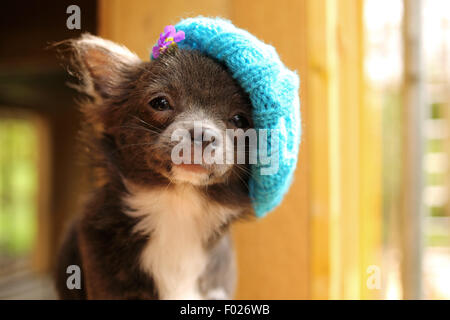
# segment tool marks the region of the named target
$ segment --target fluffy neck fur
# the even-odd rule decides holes
[[[222,205],[212,204],[190,184],[182,184],[166,188],[146,189],[134,186],[130,187],[130,194],[125,197],[124,201],[130,209],[125,212],[132,217],[140,220],[134,228],[133,232],[150,235],[150,239],[143,249],[140,258],[140,266],[143,271],[152,276],[159,291],[160,299],[199,299],[203,298],[199,290],[199,279],[206,267],[208,243],[219,229],[238,214],[238,210],[233,210]]]

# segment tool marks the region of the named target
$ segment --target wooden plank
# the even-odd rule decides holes
[[[329,38],[330,26],[328,7],[328,0],[313,1],[309,0],[307,4],[306,28],[307,38],[307,54],[308,108],[307,128],[309,132],[309,159],[310,167],[308,180],[310,189],[309,206],[310,213],[311,269],[310,275],[311,279],[311,299],[325,299],[329,298],[330,280],[330,236],[329,232],[330,224],[330,156],[329,139],[330,135],[329,118],[331,96],[332,76],[330,72],[332,45]]]
[[[337,9],[337,22],[336,43],[338,66],[338,95],[339,111],[332,120],[338,122],[337,131],[331,135],[336,139],[338,165],[336,169],[340,172],[337,190],[332,193],[339,198],[339,213],[333,223],[334,231],[331,236],[337,250],[333,250],[333,260],[332,264],[337,270],[333,273],[338,279],[333,277],[331,298],[358,299],[361,281],[359,259],[360,231],[359,226],[360,214],[359,199],[360,185],[359,150],[360,128],[359,116],[362,91],[361,81],[362,63],[363,58],[360,50],[361,34],[362,0],[341,0]]]
[[[338,15],[339,94],[340,128],[341,139],[339,145],[341,164],[341,179],[340,183],[341,199],[338,238],[332,241],[340,241],[339,268],[341,280],[335,296],[344,299],[381,298],[381,288],[369,288],[366,283],[369,276],[367,272],[369,267],[381,268],[381,206],[382,200],[381,183],[382,171],[381,156],[382,152],[381,143],[382,139],[381,130],[381,106],[371,99],[367,99],[367,91],[364,74],[364,43],[363,0],[343,0],[339,2]]]
[[[330,271],[329,294],[328,298],[333,299],[338,299],[342,298],[341,290],[344,278],[342,276],[343,268],[342,228],[343,228],[342,215],[342,187],[341,149],[342,133],[340,122],[341,106],[340,102],[339,63],[337,30],[338,26],[338,10],[337,1],[333,0],[328,0],[325,5],[326,33],[326,37],[328,45],[327,59],[328,75],[328,127],[329,125],[328,137],[329,159],[328,158],[329,176],[329,258]]]
[[[363,70],[364,53],[363,24],[363,1],[337,0],[312,1],[308,2],[308,43],[309,119],[313,136],[310,141],[310,180],[311,222],[312,298],[357,299],[365,297],[378,297],[379,292],[368,291],[366,284],[367,276],[366,271],[368,266],[375,265],[380,266],[379,253],[381,249],[380,237],[381,205],[381,109],[376,105],[367,104]]]
[[[383,273],[382,262],[382,248],[383,198],[382,174],[383,169],[382,158],[383,149],[382,142],[382,108],[380,98],[372,93],[367,83],[364,71],[365,43],[365,30],[363,18],[364,10],[363,2],[358,8],[359,42],[359,54],[361,58],[358,62],[359,66],[360,87],[361,93],[359,97],[359,130],[360,134],[359,141],[359,207],[360,215],[359,219],[360,237],[360,268],[359,272],[360,282],[360,299],[383,299],[383,288],[372,288],[367,285],[370,267],[379,268],[381,279],[387,275]]]

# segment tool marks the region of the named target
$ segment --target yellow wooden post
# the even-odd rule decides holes
[[[329,71],[330,60],[329,55],[332,51],[328,40],[329,28],[328,14],[326,14],[327,0],[307,0],[306,28],[307,38],[307,80],[308,112],[306,122],[309,138],[309,159],[310,167],[308,179],[310,192],[309,191],[310,212],[311,270],[310,274],[311,280],[311,299],[327,299],[329,295],[330,268],[329,261],[329,214],[330,210],[329,179],[329,125],[330,79]]]
[[[360,252],[359,256],[360,260],[360,299],[379,299],[383,298],[382,293],[384,288],[375,288],[367,285],[368,277],[377,275],[372,273],[379,270],[381,279],[387,277],[382,267],[382,227],[383,219],[382,208],[383,200],[382,177],[382,154],[383,150],[382,143],[382,109],[381,102],[378,97],[373,96],[372,91],[368,86],[364,72],[363,60],[360,60],[360,88],[362,92],[359,98],[359,130],[360,134],[359,141],[359,160],[360,164],[359,187],[359,205],[360,215],[359,220],[360,232]],[[363,18],[364,6],[361,4],[358,24],[360,25],[359,30],[361,30],[359,47],[360,57],[364,58],[365,54],[365,41],[364,36],[365,30]]]
[[[341,297],[350,299],[361,298],[381,298],[381,290],[367,285],[367,279],[376,270],[381,270],[381,205],[382,201],[381,184],[381,138],[381,107],[367,98],[368,91],[365,84],[364,69],[364,41],[363,0],[354,1],[350,0],[339,1],[338,18],[339,86],[340,106],[341,139],[340,143],[342,179],[341,184],[341,232],[342,264],[341,268],[344,281],[341,288]]]
[[[339,80],[337,84],[339,109],[332,120],[340,124],[336,127],[339,133],[332,135],[338,137],[339,141],[336,141],[336,157],[340,163],[338,168],[340,172],[337,190],[340,202],[339,213],[335,218],[333,224],[335,230],[332,243],[340,243],[333,255],[334,260],[332,264],[336,269],[336,275],[339,279],[334,279],[332,294],[332,298],[356,299],[360,297],[360,285],[361,279],[360,272],[359,247],[363,236],[360,232],[360,195],[360,166],[359,152],[360,146],[360,123],[359,119],[361,98],[363,94],[361,77],[362,67],[361,36],[362,0],[341,0],[337,8],[337,28],[336,37]]]
[[[381,177],[381,109],[367,103],[363,70],[364,51],[363,24],[363,0],[319,0],[309,0],[308,5],[308,83],[310,134],[310,181],[312,262],[312,298],[353,299],[379,297],[379,291],[369,290],[366,285],[367,276],[366,271],[370,265],[380,266]]]

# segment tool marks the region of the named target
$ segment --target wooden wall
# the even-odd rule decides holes
[[[59,242],[69,218],[79,212],[78,196],[81,192],[80,178],[82,170],[79,165],[76,138],[79,122],[78,107],[74,98],[77,92],[66,85],[71,80],[58,57],[56,50],[49,48],[50,44],[78,36],[83,32],[96,33],[96,3],[89,0],[61,0],[57,2],[46,0],[31,0],[26,3],[16,2],[3,3],[0,18],[0,111],[19,114],[23,111],[36,122],[39,156],[37,160],[38,190],[36,207],[37,211],[37,235],[34,245],[33,266],[37,271],[48,272],[52,267]],[[76,4],[82,8],[82,30],[69,30],[66,26],[66,8],[72,4]]]

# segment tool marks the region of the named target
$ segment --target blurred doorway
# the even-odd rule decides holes
[[[50,279],[56,250],[66,222],[76,211],[81,181],[78,167],[76,141],[79,119],[75,98],[76,92],[67,86],[69,78],[57,57],[56,51],[49,48],[52,43],[79,36],[81,32],[96,33],[97,9],[96,1],[33,1],[3,3],[0,15],[0,204],[0,299],[41,299],[54,298],[53,285]],[[65,9],[73,3],[83,8],[82,17],[82,30],[69,30],[66,25],[67,14]]]

